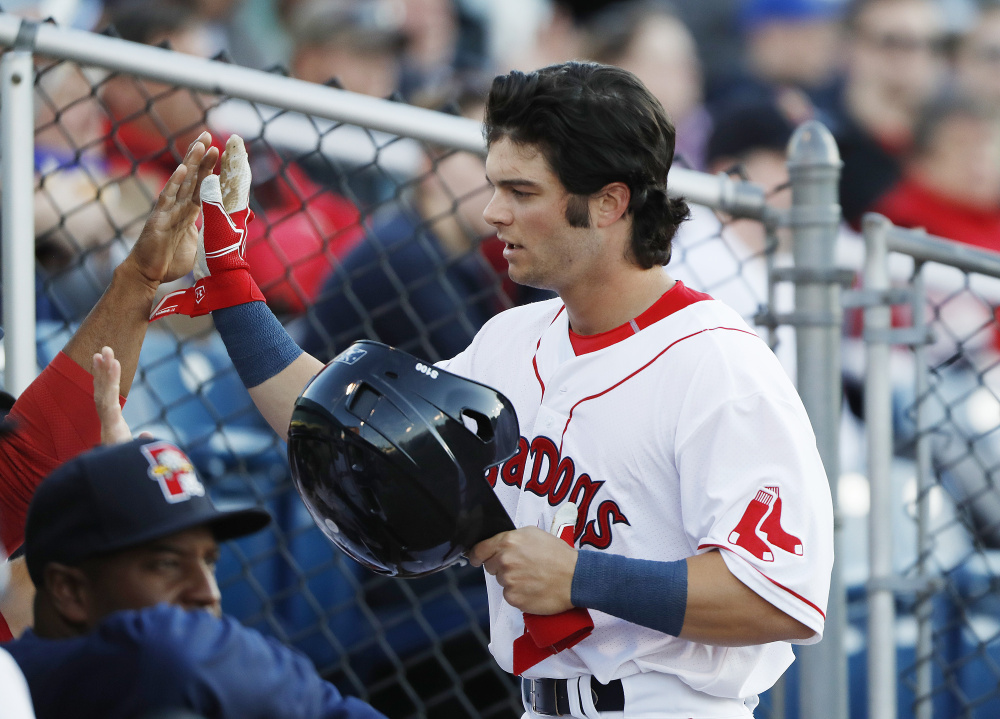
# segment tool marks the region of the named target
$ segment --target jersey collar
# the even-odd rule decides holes
[[[696,302],[713,299],[710,295],[690,289],[680,281],[676,281],[674,285],[668,290],[651,306],[637,317],[609,331],[592,335],[581,335],[569,329],[569,338],[575,354],[578,356],[603,349],[624,340],[666,317]]]

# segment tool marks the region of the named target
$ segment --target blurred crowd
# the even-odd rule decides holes
[[[567,59],[589,59],[633,70],[661,100],[678,129],[677,156],[682,166],[715,172],[735,170],[774,189],[786,183],[781,171],[754,178],[753,153],[805,119],[819,119],[834,133],[843,161],[841,202],[846,222],[857,230],[863,213],[875,209],[897,223],[982,247],[997,247],[1000,214],[1000,3],[990,0],[519,0],[497,4],[476,0],[124,0],[24,3],[14,0],[8,11],[256,68],[279,70],[298,79],[477,118],[489,79],[511,69],[527,70]],[[352,252],[374,253],[362,239],[376,237],[384,267],[400,242],[389,235],[424,230],[423,258],[459,258],[479,246],[482,259],[454,265],[460,302],[476,294],[474,287],[504,282],[497,249],[479,241],[491,234],[478,217],[488,195],[476,190],[476,158],[442,163],[439,150],[422,148],[398,167],[386,170],[388,154],[378,147],[378,163],[319,150],[335,137],[349,146],[348,132],[311,128],[313,151],[293,148],[302,132],[270,133],[266,142],[248,138],[254,165],[257,222],[252,225],[248,258],[271,306],[287,315],[301,314],[325,293],[336,295],[359,258],[343,264]],[[38,311],[43,318],[76,319],[95,302],[176,159],[203,128],[212,130],[218,143],[242,127],[239,114],[222,112],[217,99],[129,77],[56,64],[40,68],[36,155],[39,178],[36,206],[38,258],[46,292]],[[502,301],[448,317],[434,337],[408,345],[437,359],[464,345],[481,321],[506,303],[530,300],[507,283]],[[351,328],[325,314],[304,322],[300,334],[320,356],[338,350]],[[384,339],[406,345],[407,321],[383,322]],[[766,127],[767,143],[759,149],[744,131],[747,124]],[[457,209],[449,228],[427,213]],[[417,307],[408,313],[422,322],[441,308]],[[354,299],[354,312],[371,310],[371,302]]]
[[[1000,250],[1000,0],[385,0],[12,0],[0,3],[5,11],[137,42],[480,120],[488,84],[496,74],[580,58],[616,65],[634,72],[662,102],[677,129],[678,166],[741,177],[763,185],[772,206],[789,205],[786,147],[797,125],[816,118],[832,131],[843,162],[840,193],[846,236],[857,230],[866,211],[881,212],[893,222],[981,248]],[[137,239],[155,198],[193,140],[208,128],[220,150],[231,131],[245,137],[253,169],[252,209],[257,217],[248,230],[247,261],[269,304],[303,348],[325,361],[364,336],[436,361],[461,351],[485,322],[501,309],[547,296],[510,282],[493,228],[482,219],[490,195],[481,156],[284,113],[117,73],[39,58],[36,65],[35,214],[39,319],[79,323],[94,306]],[[730,221],[697,207],[678,235],[669,273],[696,289],[709,292],[751,319],[767,292],[766,236],[760,222]],[[794,373],[794,335],[789,327],[776,349],[787,369]],[[181,338],[204,329],[205,323],[164,321]]]

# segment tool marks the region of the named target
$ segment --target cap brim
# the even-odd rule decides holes
[[[213,507],[210,513],[195,514],[179,517],[176,521],[163,523],[144,532],[111,542],[78,556],[63,557],[58,561],[80,561],[88,557],[104,555],[129,549],[198,527],[208,527],[218,542],[239,538],[259,531],[269,524],[272,518],[266,510],[254,507],[232,510],[218,510]]]
[[[224,541],[235,539],[255,533],[266,527],[271,522],[272,517],[266,510],[255,507],[249,507],[244,509],[219,512],[222,516],[208,523],[218,541]]]

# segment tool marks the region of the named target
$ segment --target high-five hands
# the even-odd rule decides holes
[[[248,158],[242,139],[236,135],[229,137],[223,156],[220,176],[208,175],[201,184],[200,194],[204,219],[198,252],[197,281],[194,287],[166,294],[153,309],[150,320],[176,313],[197,316],[222,308],[264,299],[249,271],[249,265],[245,259],[247,226],[254,216],[248,205],[251,177]]]
[[[173,173],[164,187],[133,248],[122,264],[138,278],[155,290],[160,284],[178,279],[191,271],[198,245],[197,219],[201,210],[200,192],[204,180],[209,177],[219,157],[218,149],[211,146],[211,135],[205,131],[189,147],[181,164]]]

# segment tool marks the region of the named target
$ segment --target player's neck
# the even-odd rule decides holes
[[[577,294],[561,293],[561,298],[565,303],[572,331],[582,335],[591,335],[609,331],[635,318],[655,303],[675,282],[662,266],[646,270],[638,270],[623,274],[613,282],[607,282],[585,288]]]

